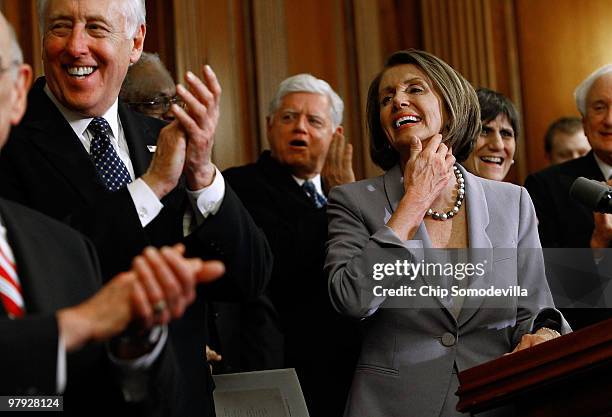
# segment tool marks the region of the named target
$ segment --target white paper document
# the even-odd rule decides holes
[[[220,375],[213,375],[216,386],[214,392],[215,409],[217,417],[309,417],[306,405],[297,376],[293,368]]]

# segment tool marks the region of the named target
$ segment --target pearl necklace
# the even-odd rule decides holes
[[[426,211],[426,216],[431,216],[433,220],[438,220],[443,221],[451,218],[455,216],[459,211],[462,205],[465,193],[465,181],[461,172],[457,165],[454,165],[453,168],[454,172],[457,182],[457,195],[454,206],[446,212],[439,213],[441,212],[436,211],[431,208]]]

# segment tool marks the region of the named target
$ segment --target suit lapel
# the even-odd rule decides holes
[[[486,262],[488,267],[493,267],[492,254],[493,250],[491,240],[487,231],[489,224],[489,210],[487,202],[487,197],[479,179],[460,166],[466,182],[466,210],[468,225],[468,244],[469,262],[475,263]],[[476,312],[480,307],[484,301],[484,297],[474,297],[470,296],[465,298],[458,320],[459,326],[468,321]],[[482,277],[473,277],[469,278],[467,288],[477,289],[486,288],[492,284],[490,280],[492,276],[488,268],[487,273]]]
[[[25,117],[32,132],[28,135],[33,144],[46,156],[49,161],[58,171],[62,173],[65,180],[72,185],[87,202],[92,203],[96,198],[100,190],[92,185],[97,183],[97,174],[88,154],[81,142],[61,113],[49,98],[43,90],[45,83],[44,78],[39,78],[30,92],[28,112]],[[155,138],[146,124],[140,122],[124,104],[120,102],[119,107],[119,115],[130,153],[136,179],[147,169],[153,154],[148,150],[147,145],[155,144]]]
[[[398,164],[385,173],[383,177],[383,182],[388,205],[391,213],[395,212],[400,201],[404,194],[403,179],[402,172]],[[440,253],[433,249],[433,246],[425,225],[424,221],[422,221],[412,240],[420,240],[422,243],[425,263],[434,263],[440,261],[436,255]],[[419,279],[427,286],[434,288],[441,285],[440,278],[442,277],[430,275],[421,275]],[[440,307],[446,310],[451,318],[452,314],[449,309],[448,302],[443,301],[440,297],[432,296]]]
[[[129,109],[126,104],[120,101],[118,108],[119,115],[130,154],[130,158],[134,169],[135,178],[140,177],[147,169],[151,161],[153,153],[148,150],[148,146],[156,143],[156,138],[145,124],[140,122],[134,114]],[[147,141],[148,138],[152,140]]]
[[[303,190],[294,179],[291,174],[286,168],[282,166],[271,157],[270,151],[264,151],[257,161],[257,163],[266,177],[268,183],[285,190],[290,196],[293,196],[294,201],[305,210],[312,211],[320,210],[315,208],[311,201]],[[279,204],[278,207],[292,207],[285,204]],[[292,208],[288,215],[295,215]]]
[[[604,177],[595,159],[592,149],[585,157],[580,159],[580,166],[578,170],[574,170],[571,174],[573,177],[582,176],[599,181],[605,181]]]
[[[8,205],[4,200],[0,200],[0,212],[4,224],[7,230],[7,239],[15,257],[17,272],[21,285],[26,308],[26,312],[37,312],[54,311],[62,303],[57,301],[62,299],[62,288],[54,283],[52,279],[48,279],[50,273],[46,269],[48,263],[40,261],[49,255],[38,249],[43,238],[42,236],[36,236],[36,232],[24,221],[20,217],[14,206]]]
[[[402,172],[399,165],[395,165],[384,174],[383,179],[384,188],[385,194],[387,198],[387,202],[391,213],[395,212],[400,201],[403,196],[404,192],[403,185],[403,179]]]
[[[92,201],[95,194],[91,184],[96,181],[96,172],[87,152],[70,126],[61,113],[48,97],[43,90],[45,83],[44,78],[40,78],[36,82],[29,95],[29,103],[28,112],[24,119],[32,130],[28,136],[31,141],[57,170],[62,173],[65,180],[73,185],[86,201]]]

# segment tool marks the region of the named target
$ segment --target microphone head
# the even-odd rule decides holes
[[[600,210],[603,204],[606,204],[608,194],[612,191],[609,186],[600,182],[582,177],[580,177],[575,180],[570,189],[570,196],[593,210]]]

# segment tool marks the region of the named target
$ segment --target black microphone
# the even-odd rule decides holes
[[[612,213],[612,188],[605,184],[598,181],[588,179],[583,177],[580,177],[575,180],[570,189],[570,196],[594,211],[605,213]]]

